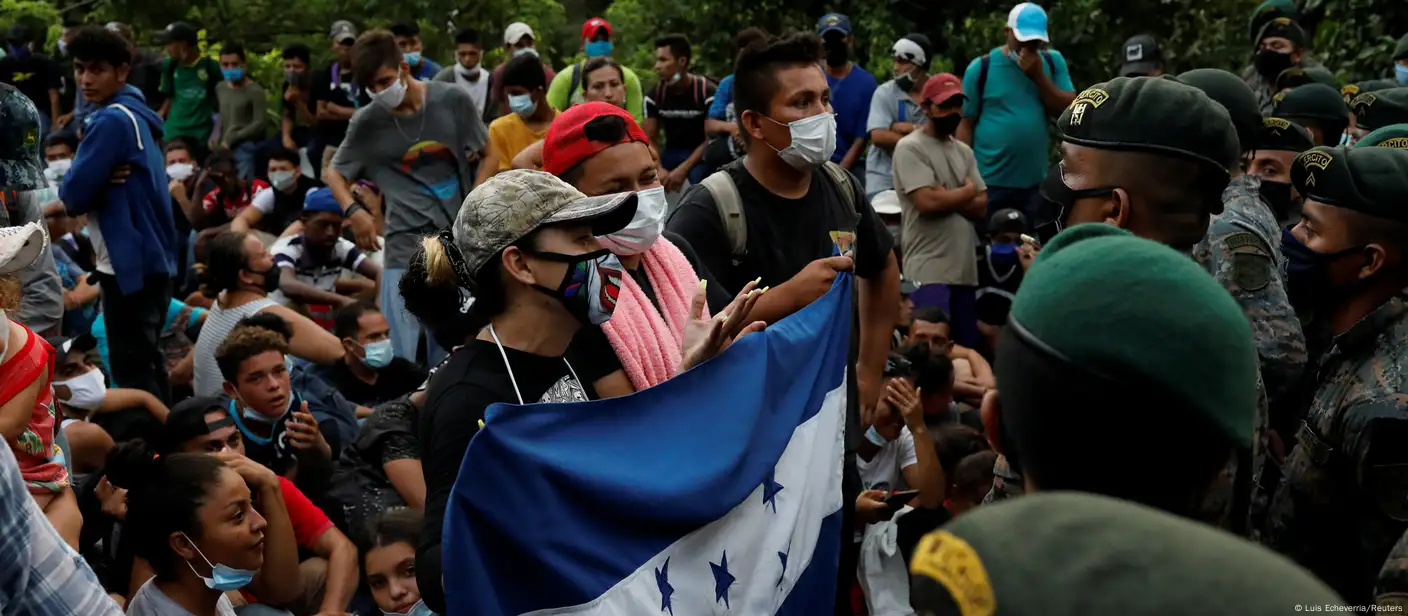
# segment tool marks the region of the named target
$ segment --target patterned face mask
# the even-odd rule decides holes
[[[567,272],[557,290],[533,284],[535,289],[558,299],[568,311],[583,324],[600,325],[610,320],[619,296],[623,267],[616,256],[607,249],[578,255],[568,255],[559,253],[530,251],[533,256],[547,260],[566,263],[568,267]]]

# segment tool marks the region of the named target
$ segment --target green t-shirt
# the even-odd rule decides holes
[[[571,90],[573,70],[580,71],[575,65],[558,72],[550,84],[547,94],[547,100],[550,106],[561,112],[574,105],[584,102],[582,93],[585,86],[585,75],[580,75],[576,90]],[[644,114],[643,93],[638,76],[630,68],[622,67],[626,89],[626,109],[636,120],[642,127],[645,119]]]
[[[214,88],[223,78],[219,64],[211,58],[203,57],[192,64],[184,66],[176,65],[175,60],[167,59],[163,61],[160,91],[170,97],[170,107],[164,126],[166,137],[180,136],[198,140],[197,143],[204,143],[210,138],[214,124],[213,117],[217,110],[217,99]]]

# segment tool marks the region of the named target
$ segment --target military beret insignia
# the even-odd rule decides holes
[[[1353,84],[1346,84],[1341,89],[1341,93],[1344,97],[1347,104],[1351,102],[1355,96],[1359,94],[1360,90],[1360,86]]]
[[[995,594],[986,570],[978,553],[967,541],[947,531],[939,531],[924,537],[914,552],[911,569],[914,574],[932,579],[945,589],[963,616],[990,616],[996,612]]]
[[[1333,159],[1329,153],[1316,150],[1312,150],[1303,153],[1297,158],[1296,162],[1308,168],[1316,168],[1321,170],[1325,170]]]
[[[1285,119],[1273,117],[1267,117],[1263,119],[1263,127],[1283,130],[1290,129],[1291,123]]]
[[[1377,100],[1377,95],[1373,92],[1366,92],[1355,97],[1350,105],[1358,114],[1361,107],[1366,108],[1371,107]]]
[[[1408,149],[1408,137],[1400,137],[1386,140],[1377,144],[1377,147],[1385,147],[1401,149]]]

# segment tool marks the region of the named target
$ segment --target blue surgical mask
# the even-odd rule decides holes
[[[182,533],[201,557],[211,568],[212,572],[211,577],[201,576],[188,561],[186,561],[193,573],[203,580],[206,586],[211,589],[223,592],[238,590],[248,585],[256,575],[257,571],[237,569],[221,564],[212,564],[195,543]]]
[[[406,612],[392,612],[383,610],[382,613],[385,616],[435,616],[434,612],[424,604],[423,600],[419,600],[412,608]]]
[[[1394,69],[1395,78],[1398,83],[1404,85],[1408,85],[1408,67],[1401,64],[1395,64]]]
[[[233,68],[231,69],[222,69],[222,76],[228,81],[233,82],[237,82],[243,79],[244,75],[244,68]]]
[[[412,67],[417,66],[422,63],[422,56],[421,52],[405,52],[403,55],[405,62]]]
[[[525,118],[532,115],[536,109],[536,104],[532,99],[532,94],[523,94],[521,95],[509,95],[508,100],[510,109],[521,117]]]
[[[394,353],[391,340],[390,339],[363,344],[364,356],[361,361],[366,366],[373,369],[380,369],[389,365],[394,357]]]
[[[611,55],[613,49],[613,45],[611,41],[594,41],[586,44],[585,51],[587,57],[598,57]]]

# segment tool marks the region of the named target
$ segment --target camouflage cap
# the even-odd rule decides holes
[[[623,229],[633,218],[636,207],[636,197],[634,192],[588,197],[555,175],[535,170],[511,170],[496,175],[477,187],[464,199],[453,226],[454,240],[463,254],[468,275],[473,276],[497,254],[542,226],[570,222],[591,222],[595,236],[606,235]]]
[[[1388,147],[1408,150],[1408,124],[1395,124],[1374,130],[1356,142],[1355,148],[1372,147]]]
[[[1376,79],[1347,84],[1341,87],[1340,90],[1346,104],[1349,105],[1355,97],[1365,92],[1373,92],[1400,87],[1396,81],[1391,79]]]
[[[1350,106],[1355,115],[1357,128],[1370,131],[1386,126],[1408,122],[1408,86],[1371,92],[1361,93],[1353,99]]]
[[[1309,199],[1329,205],[1356,211],[1369,215],[1408,223],[1408,207],[1404,206],[1403,195],[1408,193],[1408,151],[1386,147],[1357,147],[1353,148],[1320,146],[1298,155],[1291,168],[1291,180],[1299,193]]]
[[[1293,0],[1265,0],[1253,10],[1249,23],[1248,36],[1252,38],[1254,44],[1259,42],[1258,35],[1266,24],[1276,18],[1285,17],[1296,21],[1300,20],[1301,15]]]
[[[1312,83],[1319,83],[1336,88],[1340,87],[1338,79],[1329,70],[1319,66],[1311,67],[1304,67],[1296,66],[1283,71],[1277,76],[1275,85],[1276,91],[1293,88]]]
[[[1008,325],[1021,336],[1070,363],[1113,379],[1156,384],[1164,395],[1172,396],[1236,443],[1250,444],[1257,407],[1258,359],[1248,321],[1236,301],[1195,261],[1171,248],[1105,224],[1081,224],[1064,230],[1048,243],[1026,275],[1011,308]]]
[[[1323,84],[1313,83],[1294,88],[1276,95],[1273,99],[1274,105],[1272,116],[1293,119],[1308,119],[1347,123],[1350,115],[1349,107],[1344,103],[1342,94],[1334,89]]]
[[[1307,129],[1284,118],[1268,117],[1263,119],[1262,126],[1255,145],[1255,150],[1303,152],[1314,147],[1313,138]]]
[[[1177,80],[1203,91],[1211,99],[1222,106],[1228,113],[1238,136],[1241,152],[1251,150],[1261,123],[1262,117],[1259,104],[1255,94],[1241,78],[1227,71],[1219,69],[1206,68],[1189,71],[1177,76]]]
[[[1183,157],[1209,165],[1225,171],[1236,164],[1241,152],[1236,130],[1226,110],[1198,89],[1175,80],[1149,77],[1124,78],[1120,77],[1080,92],[1058,119],[1063,141],[1099,149],[1130,150]]]
[[[0,190],[27,191],[42,189],[47,186],[43,173],[44,168],[40,136],[39,112],[30,99],[12,86],[0,82]]]
[[[1216,616],[1281,616],[1292,612],[1292,606],[1343,606],[1345,601],[1309,572],[1282,555],[1212,527],[1134,503],[1076,491],[1031,494],[972,510],[920,540],[911,563],[913,606],[923,616],[1170,616],[1194,612]]]

